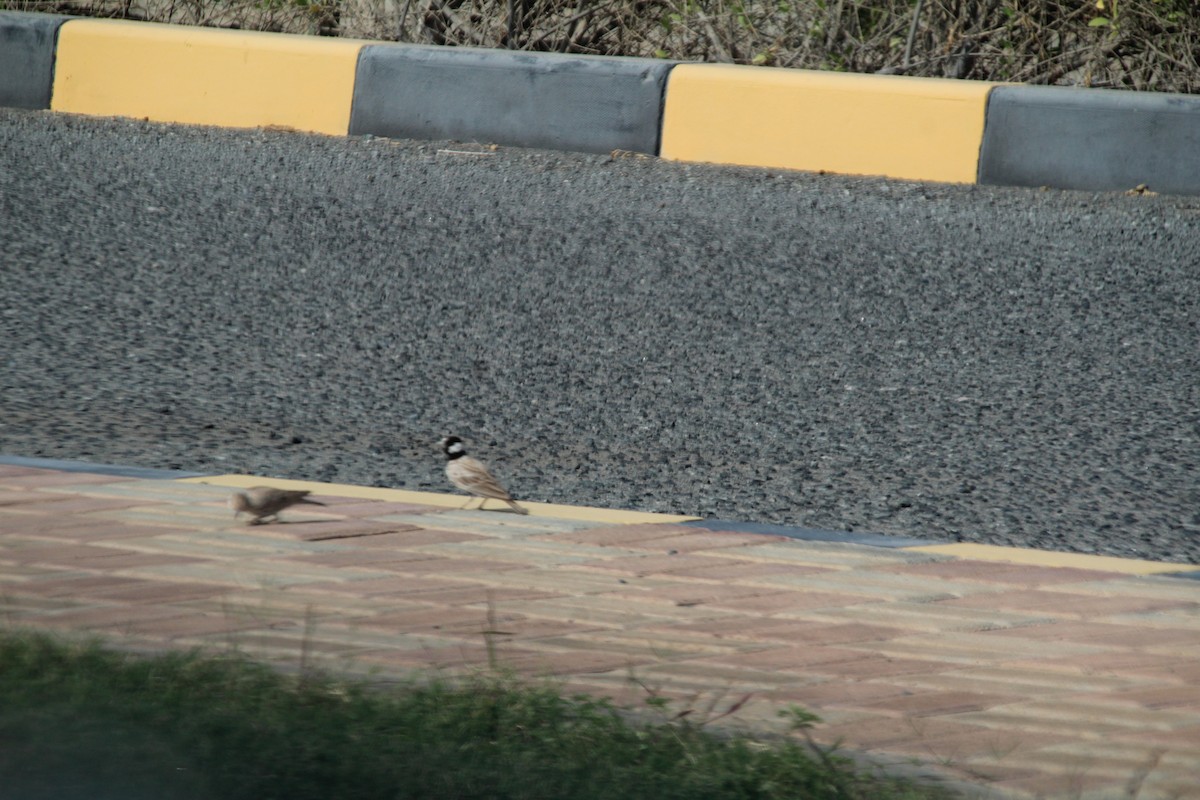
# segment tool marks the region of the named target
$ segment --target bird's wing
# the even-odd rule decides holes
[[[463,458],[459,462],[456,474],[460,487],[469,492],[481,496],[506,501],[512,499],[508,491],[503,487],[483,464],[475,460]]]

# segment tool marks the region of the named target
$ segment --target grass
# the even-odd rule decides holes
[[[8,800],[117,800],[226,800],[400,798],[560,798],[591,800],[770,798],[909,800],[947,797],[944,791],[863,771],[844,759],[790,738],[763,742],[740,736],[720,736],[683,720],[655,723],[636,722],[609,703],[580,696],[564,699],[550,684],[522,684],[508,677],[486,676],[455,682],[430,678],[385,689],[325,676],[283,674],[243,658],[180,652],[146,658],[107,649],[97,643],[75,644],[34,633],[0,633],[0,783]],[[816,718],[795,708],[789,713],[801,729]]]

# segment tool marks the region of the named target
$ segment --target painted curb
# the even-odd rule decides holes
[[[988,94],[994,83],[782,69],[716,64],[685,64],[675,67],[668,83],[664,114],[661,155],[667,159],[832,172],[961,183],[975,182]]]
[[[2,12],[0,16],[0,106],[34,110],[49,109],[53,76],[55,44],[59,29],[70,17],[25,12]]]
[[[50,110],[92,115],[140,117],[159,122],[245,127],[273,126],[340,136],[347,132],[358,55],[366,43],[315,37],[99,19],[70,19],[59,28]]]
[[[584,152],[637,151],[670,159],[947,182],[1091,190],[1124,190],[1143,184],[1158,192],[1200,195],[1200,98],[1181,95],[806,71],[716,64],[686,64],[644,59],[408,45],[0,11],[0,105],[233,127],[273,126],[334,135],[357,134],[471,140]]]
[[[418,139],[453,139],[529,147],[605,154],[617,149],[657,155],[662,99],[671,63],[644,59],[571,56],[558,54],[407,45],[368,45],[360,55],[349,133]]]
[[[905,550],[958,559],[1024,565],[1095,570],[1121,573],[1134,577],[1161,577],[1200,580],[1200,572],[1195,565],[968,543],[942,543],[910,537],[860,532],[835,531],[765,523],[698,518],[694,516],[523,501],[533,519],[540,516],[616,525],[633,524],[672,524],[714,531],[780,536],[800,541]],[[172,480],[234,489],[265,485],[285,489],[305,489],[321,494],[451,508],[462,507],[464,495],[237,474],[218,474],[103,464],[81,461],[0,455],[0,465],[97,474],[153,480]]]
[[[1001,86],[992,91],[988,104],[986,126],[981,149],[979,182],[985,184],[1034,187],[1043,186],[1098,191],[1130,189],[1144,183],[1160,193],[1200,194],[1200,97],[1170,94],[1151,94],[1109,90],[1027,86]]]

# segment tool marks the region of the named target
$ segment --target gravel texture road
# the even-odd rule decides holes
[[[450,491],[435,440],[456,431],[522,498],[1200,563],[1200,199],[951,186],[716,167],[456,144],[327,138],[279,131],[228,131],[0,110],[0,453]]]

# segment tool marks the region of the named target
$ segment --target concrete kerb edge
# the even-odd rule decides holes
[[[1136,179],[1153,189],[1180,194],[1200,194],[1200,170],[1189,176],[1176,171],[1166,178],[1159,164],[1172,161],[1175,155],[1196,158],[1185,144],[1195,138],[1200,125],[1187,124],[1177,108],[1200,102],[1192,96],[1059,87],[1000,85],[989,89],[975,180],[979,184],[1021,186],[1047,185],[1062,189],[1119,190],[1136,188],[1127,184]],[[992,162],[997,147],[1021,149],[1029,144],[1029,134],[1019,129],[1007,130],[998,121],[1000,101],[1019,110],[1027,103],[1032,109],[1021,113],[1037,114],[1036,108],[1049,93],[1059,93],[1065,98],[1086,98],[1086,105],[1099,105],[1118,117],[1137,121],[1120,143],[1124,157],[1117,173],[1103,159],[1077,160],[1066,175],[1037,171],[1011,176]],[[44,26],[46,18],[55,18],[50,67],[50,91],[52,92],[60,26],[80,17],[0,11],[0,19]],[[661,154],[667,97],[674,68],[681,62],[664,61],[652,142],[645,149],[653,149],[652,156]],[[355,118],[357,93],[357,70],[371,48],[407,48],[415,45],[368,43],[359,52],[350,118]],[[1152,126],[1146,121],[1145,103],[1157,103],[1173,107],[1173,114],[1161,113]],[[1071,125],[1086,125],[1086,111],[1072,110],[1063,117]],[[1166,142],[1172,152],[1165,153],[1146,139],[1152,129],[1156,142]],[[527,53],[532,62],[554,54]],[[622,60],[618,57],[588,56],[587,58]],[[37,87],[23,85],[26,95]],[[481,51],[505,55],[514,51]]]
[[[77,17],[36,12],[6,11],[0,13],[0,28],[25,32],[35,38],[42,32],[49,30],[48,48],[31,53],[21,53],[22,47],[16,48],[17,63],[10,63],[0,47],[0,66],[6,67],[0,75],[0,104],[30,110],[46,110],[51,107],[59,32],[62,25]]]
[[[958,545],[908,537],[864,532],[836,531],[766,523],[699,518],[641,512],[625,512],[581,506],[558,507],[571,509],[573,518],[613,524],[611,515],[625,513],[636,515],[638,519],[625,522],[655,523],[668,524],[714,531],[780,536],[793,540],[899,550],[934,548],[943,556],[1019,564],[1031,562],[1019,555],[1034,552],[1018,548],[993,547],[994,555],[981,555],[976,552],[955,554]],[[252,485],[258,482],[293,484],[282,488],[309,487],[320,493],[322,485],[328,485],[330,494],[337,494],[337,485],[247,475],[232,483],[224,479],[231,476],[212,473],[104,464],[82,461],[16,456],[0,454],[0,465],[117,476],[137,479],[178,480],[193,483],[209,483],[235,488],[239,485]],[[1161,577],[1200,581],[1200,572],[1195,565],[1101,557],[1109,561],[1128,561],[1131,567],[1128,571],[1131,576]],[[358,496],[369,498],[374,494],[419,494],[446,500],[442,504],[452,508],[461,502],[462,496],[439,493],[412,492],[381,487],[356,487]],[[1099,557],[1091,555],[1053,552],[1055,565],[1087,569],[1102,568],[1088,562]],[[1134,564],[1159,563],[1163,568],[1150,573],[1132,568]],[[973,545],[963,543],[962,549],[967,552]]]

